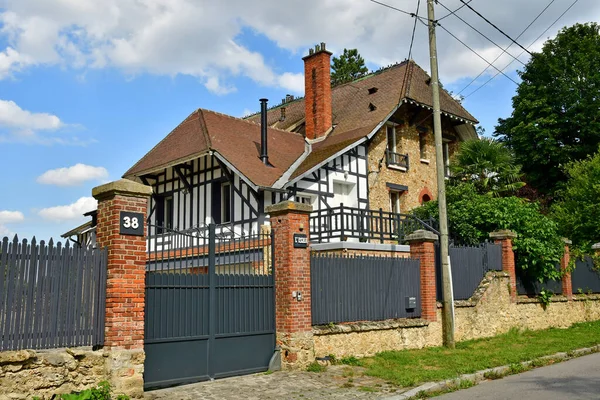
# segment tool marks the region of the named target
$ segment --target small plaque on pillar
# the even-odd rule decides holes
[[[307,248],[308,246],[308,242],[307,235],[305,234],[295,234],[293,235],[294,243],[294,248]]]
[[[143,213],[139,213],[120,211],[120,228],[119,232],[121,235],[144,236],[144,217]]]

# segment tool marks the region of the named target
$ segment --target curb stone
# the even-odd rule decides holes
[[[408,400],[417,399],[417,394],[421,392],[430,393],[450,388],[456,386],[462,381],[469,381],[476,385],[487,380],[484,375],[489,372],[500,374],[505,374],[510,371],[510,365],[506,365],[487,369],[468,374],[461,375],[458,378],[435,382],[428,382],[403,393],[392,396],[381,398],[381,400]],[[554,360],[559,362],[590,354],[600,352],[600,345],[596,345],[588,348],[577,349],[569,352],[561,352],[550,355],[539,357],[533,360],[518,363],[525,367],[530,366],[535,360]]]

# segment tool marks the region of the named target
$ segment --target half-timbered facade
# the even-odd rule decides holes
[[[219,234],[247,235],[257,233],[268,220],[265,206],[288,199],[312,205],[317,219],[311,221],[311,230],[335,230],[340,239],[373,239],[365,230],[373,229],[373,217],[388,221],[388,239],[392,239],[401,215],[425,201],[434,199],[436,191],[430,84],[428,74],[410,60],[332,88],[330,84],[330,54],[321,43],[304,58],[306,97],[296,99],[288,95],[278,106],[267,109],[265,99],[261,99],[261,112],[242,119],[202,109],[195,111],[127,172],[123,176],[153,186],[154,192],[149,204],[149,223],[157,229],[197,230],[212,223],[217,225]],[[446,92],[441,92],[443,118],[444,160],[446,166],[459,141],[477,138],[474,127],[477,121]]]

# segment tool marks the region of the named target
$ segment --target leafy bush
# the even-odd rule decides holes
[[[588,250],[591,244],[600,241],[600,151],[593,156],[586,159],[568,164],[565,170],[569,180],[559,195],[559,199],[552,207],[552,217],[559,223],[559,227],[562,234],[572,240],[577,247]]]
[[[538,203],[531,203],[513,196],[500,198],[478,194],[471,184],[461,183],[447,187],[448,219],[450,235],[461,243],[473,245],[480,243],[489,238],[489,233],[501,229],[508,229],[517,233],[513,248],[515,252],[516,266],[526,277],[540,281],[560,278],[560,272],[556,270],[555,266],[561,259],[564,250],[564,246],[556,222],[541,214]],[[413,211],[420,219],[432,217],[438,218],[438,203],[431,201]]]
[[[57,398],[63,400],[110,400],[115,398],[111,396],[111,389],[109,383],[105,381],[100,382],[96,388],[91,388],[80,392],[76,392],[69,394],[54,395],[52,398]],[[120,394],[114,399],[119,400],[129,400],[129,396],[124,395]],[[34,400],[40,400],[40,397],[33,397]]]

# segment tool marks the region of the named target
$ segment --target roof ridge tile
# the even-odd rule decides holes
[[[242,118],[236,117],[216,111],[201,108],[197,110],[199,111],[213,113],[213,114],[228,118],[233,120],[250,124],[255,126],[259,126],[260,128],[260,123]],[[276,130],[277,131],[288,134],[292,134],[300,136],[304,136],[296,132],[292,132],[278,128],[269,126],[268,129]]]

